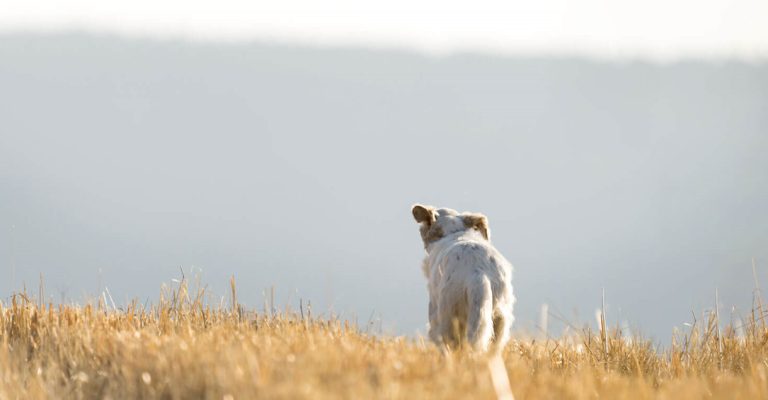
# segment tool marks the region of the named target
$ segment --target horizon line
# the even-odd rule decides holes
[[[331,40],[317,38],[313,39],[288,35],[204,35],[191,32],[168,32],[164,33],[118,29],[89,28],[80,26],[73,26],[42,28],[38,27],[0,27],[0,39],[15,36],[59,37],[76,36],[99,38],[111,38],[129,41],[137,41],[184,44],[189,45],[236,46],[258,45],[267,46],[302,48],[321,51],[325,50],[334,51],[342,50],[359,51],[390,52],[414,55],[432,59],[444,59],[465,56],[476,56],[492,58],[575,59],[605,63],[624,64],[645,63],[655,65],[669,65],[690,62],[698,62],[718,64],[727,63],[739,63],[757,66],[768,65],[768,51],[763,53],[715,52],[687,51],[674,54],[652,54],[653,52],[636,49],[616,50],[601,50],[574,47],[569,49],[553,47],[525,48],[459,45],[450,48],[423,46],[388,40],[341,39]]]

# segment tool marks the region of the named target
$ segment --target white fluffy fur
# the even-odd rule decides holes
[[[436,343],[443,343],[453,348],[457,347],[465,338],[475,350],[486,351],[492,347],[502,349],[509,340],[510,329],[514,320],[513,313],[514,297],[511,283],[512,266],[491,244],[486,218],[480,214],[460,213],[450,209],[436,209],[432,207],[416,205],[413,209],[414,216],[421,225],[422,236],[427,254],[423,264],[423,270],[428,280],[429,300],[429,336]]]

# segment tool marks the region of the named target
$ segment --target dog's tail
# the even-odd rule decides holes
[[[475,350],[484,351],[488,350],[491,341],[493,336],[493,299],[490,280],[483,274],[477,274],[470,284],[467,291],[469,306],[469,313],[467,323],[467,338],[470,344]]]

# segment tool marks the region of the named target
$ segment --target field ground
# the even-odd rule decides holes
[[[233,280],[231,304],[212,306],[205,303],[203,290],[190,290],[184,280],[174,289],[165,288],[158,303],[147,307],[137,302],[117,310],[103,298],[85,306],[41,304],[29,295],[19,294],[0,306],[0,399],[70,398],[87,399],[160,398],[164,399],[401,398],[423,399],[436,398],[502,398],[509,395],[505,390],[507,380],[516,399],[637,399],[768,398],[768,331],[761,317],[761,304],[741,334],[727,326],[719,335],[715,317],[691,327],[689,334],[676,336],[668,349],[660,350],[638,337],[628,341],[616,330],[583,331],[571,336],[550,340],[515,338],[499,357],[476,356],[465,351],[446,352],[425,340],[369,335],[346,321],[317,319],[307,310],[270,316],[247,311],[237,304]]]

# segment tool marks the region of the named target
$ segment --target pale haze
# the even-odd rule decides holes
[[[152,301],[172,279],[198,276],[216,302],[226,299],[230,277],[236,277],[240,301],[260,311],[273,288],[277,307],[311,303],[315,315],[339,315],[385,331],[409,335],[426,331],[427,292],[420,266],[424,251],[410,208],[415,202],[487,214],[494,244],[515,265],[516,330],[536,332],[541,304],[548,304],[553,335],[568,323],[591,325],[605,289],[609,324],[624,323],[661,341],[714,306],[717,289],[722,317],[735,319],[751,311],[754,257],[759,280],[768,286],[768,74],[765,27],[757,22],[766,5],[759,2],[706,2],[687,7],[651,2],[641,10],[611,4],[540,2],[488,7],[505,13],[483,11],[481,2],[466,11],[457,3],[365,7],[355,2],[337,2],[338,11],[299,1],[278,5],[234,3],[125,3],[73,2],[65,10],[43,2],[0,1],[0,218],[0,300],[25,287],[36,294],[42,274],[48,300],[82,302],[108,291],[118,307],[135,298]],[[610,7],[610,21],[591,11]]]
[[[694,56],[708,58],[729,56],[753,60],[768,57],[768,2],[761,0],[685,0],[675,1],[587,0],[578,2],[562,0],[518,1],[489,0],[477,1],[418,1],[396,0],[379,2],[344,0],[323,1],[301,0],[266,1],[227,0],[219,1],[120,1],[72,0],[67,2],[31,0],[0,0],[0,30],[11,31],[29,29],[46,31],[68,29],[111,32],[131,36],[170,37],[200,40],[269,40],[281,42],[406,48],[433,53],[448,53],[458,51],[477,51],[512,54],[575,54],[609,58],[639,57],[665,61]]]

